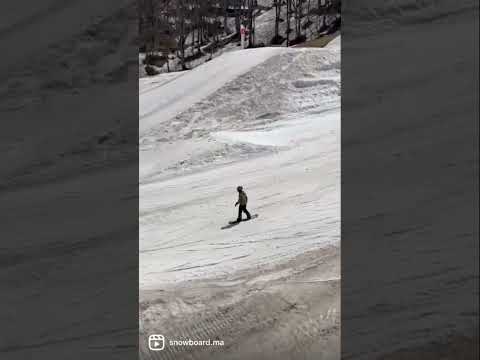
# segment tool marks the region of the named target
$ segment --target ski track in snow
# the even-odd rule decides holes
[[[140,289],[154,289],[164,284],[223,275],[244,269],[275,263],[316,248],[339,243],[340,237],[340,40],[323,49],[263,48],[227,53],[189,72],[160,75],[140,82]],[[256,219],[222,230],[223,226],[236,217],[236,186],[242,183],[249,197],[249,211],[261,215]]]

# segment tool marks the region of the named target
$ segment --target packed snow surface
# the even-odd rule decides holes
[[[338,243],[340,239],[340,44],[338,40],[333,45],[320,49],[262,48],[227,53],[188,72],[161,75],[140,81],[140,289],[154,289],[169,283],[216,276],[227,276],[235,271],[271,265],[313,249]],[[236,218],[237,185],[243,185],[249,197],[248,210],[259,218],[230,227],[228,222]]]
[[[156,125],[160,122],[168,121],[173,116],[190,107],[196,102],[217,90],[228,81],[232,79],[275,54],[279,52],[280,48],[263,48],[228,53],[209,62],[200,67],[194,69],[185,77],[180,77],[174,82],[167,82],[161,87],[149,92],[143,92],[139,99],[140,119],[140,134],[146,127]],[[169,73],[156,77],[161,78],[165,76],[172,77]],[[140,91],[145,91],[144,86]]]

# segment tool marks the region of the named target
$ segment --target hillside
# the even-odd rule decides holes
[[[325,48],[262,48],[229,52],[188,72],[162,74],[140,81],[140,329],[142,338],[161,326],[167,337],[184,336],[198,337],[202,329],[211,339],[218,335],[236,345],[260,341],[244,333],[271,338],[257,349],[255,356],[264,355],[279,336],[288,337],[306,329],[305,338],[311,346],[325,345],[311,353],[325,352],[325,358],[334,358],[338,354],[339,326],[340,160],[340,39]],[[250,212],[260,214],[257,219],[231,227],[228,222],[236,217],[236,186],[242,184],[248,193]],[[309,312],[283,313],[284,305],[297,302],[311,307]],[[222,358],[231,353],[205,351],[204,358]],[[290,354],[300,345],[293,339],[284,350]],[[275,316],[284,327],[282,331],[269,323]],[[208,324],[229,329],[229,335],[210,328]],[[156,358],[146,348],[141,349],[142,358]],[[294,283],[315,283],[315,288],[300,286]],[[269,290],[250,293],[257,285]],[[202,287],[202,295],[193,290],[196,286]],[[322,296],[323,301],[314,303],[316,296]]]

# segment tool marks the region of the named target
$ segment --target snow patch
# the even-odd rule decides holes
[[[140,289],[156,289],[162,285],[202,278],[221,277],[240,270],[274,264],[316,248],[338,244],[340,237],[340,55],[336,49],[264,48],[227,53],[191,71],[166,76],[161,75],[140,83],[140,245]],[[229,220],[236,218],[236,187],[242,183],[249,197],[249,211],[261,215],[256,219],[222,230]]]

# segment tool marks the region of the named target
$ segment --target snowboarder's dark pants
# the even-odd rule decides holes
[[[243,212],[247,215],[247,219],[250,219],[251,217],[251,216],[246,207],[246,205],[239,205],[239,209],[237,221],[241,221],[242,217],[242,212]]]

